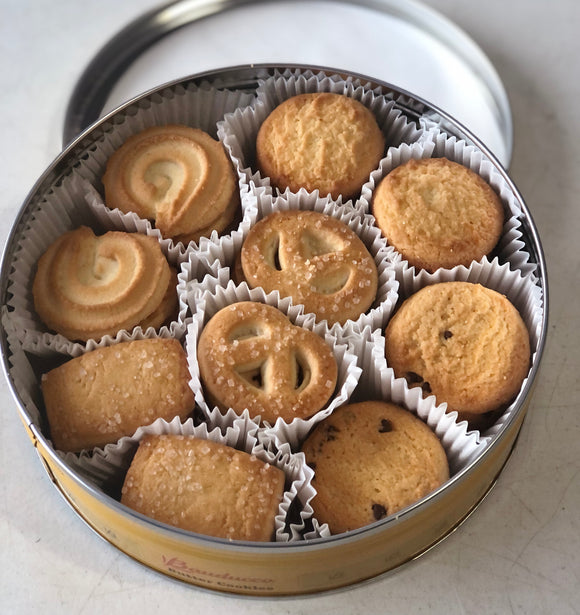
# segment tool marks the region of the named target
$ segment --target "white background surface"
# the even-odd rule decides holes
[[[580,256],[577,239],[580,234],[580,144],[579,137],[580,39],[580,4],[575,0],[555,0],[549,4],[535,0],[489,0],[477,3],[454,0],[429,0],[428,4],[459,24],[484,50],[495,65],[510,97],[515,127],[515,143],[510,172],[532,212],[545,248],[551,293],[549,339],[537,387],[515,451],[495,488],[475,513],[458,531],[417,561],[378,580],[345,591],[313,597],[273,600],[229,597],[186,586],[147,570],[95,536],[63,501],[49,481],[21,425],[3,378],[0,384],[0,614],[179,613],[236,614],[369,613],[580,613],[580,414],[578,410],[580,351],[578,292]],[[35,180],[58,153],[66,101],[82,69],[109,37],[145,8],[157,5],[154,0],[103,0],[87,2],[72,0],[0,0],[0,169],[0,238],[3,244],[18,209]],[[364,47],[364,35],[345,40],[355,54]],[[276,36],[274,26],[267,35]]]

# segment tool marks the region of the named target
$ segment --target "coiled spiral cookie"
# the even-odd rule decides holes
[[[164,237],[183,242],[198,241],[201,236],[209,236],[214,229],[220,234],[231,224],[239,207],[239,198],[234,171],[221,143],[215,140],[202,130],[180,125],[154,126],[130,137],[109,159],[105,173],[102,179],[105,191],[105,202],[109,208],[117,208],[126,213],[133,212],[143,218],[153,221]]]
[[[222,409],[232,408],[240,413],[247,408],[252,417],[261,416],[262,420],[273,424],[279,417],[290,423],[295,418],[307,418],[319,411],[333,394],[337,379],[337,365],[331,348],[315,333],[292,324],[288,318],[276,308],[256,302],[244,301],[227,306],[215,314],[204,327],[200,336],[197,352],[201,379],[206,399]]]
[[[150,326],[159,327],[177,310],[176,271],[170,267],[155,238],[135,233],[112,231],[97,237],[90,228],[82,226],[59,237],[40,258],[33,284],[34,305],[40,319],[51,329],[73,340],[98,339],[105,335],[114,335],[121,330],[130,330],[139,325],[145,329]]]
[[[274,213],[259,221],[250,231],[241,249],[241,264],[244,277],[250,287],[261,286],[267,292],[278,290],[282,296],[291,296],[294,303],[304,304],[306,312],[312,312],[321,320],[326,319],[329,324],[343,323],[350,319],[355,320],[371,306],[377,293],[378,277],[376,264],[363,242],[346,224],[332,217],[313,211],[294,211]]]

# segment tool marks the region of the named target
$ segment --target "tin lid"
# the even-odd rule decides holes
[[[480,47],[461,29],[437,12],[415,0],[327,0],[294,2],[259,0],[178,0],[163,5],[138,18],[109,40],[82,73],[71,96],[65,119],[63,139],[65,145],[95,120],[126,101],[164,83],[208,70],[243,64],[273,63],[318,65],[371,76],[414,94],[449,114],[484,143],[504,167],[509,167],[513,143],[513,125],[508,97],[495,69]]]

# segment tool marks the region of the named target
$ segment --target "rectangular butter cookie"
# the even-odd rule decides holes
[[[177,416],[184,420],[194,409],[194,396],[189,384],[190,376],[185,352],[178,340],[155,338],[122,343],[98,349],[73,359],[43,375],[41,384],[52,441],[56,449],[68,452],[77,452],[115,442],[124,436],[131,436],[138,427],[150,424],[158,418],[170,420]]]

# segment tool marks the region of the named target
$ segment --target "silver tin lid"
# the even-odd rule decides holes
[[[323,66],[339,66],[345,70],[369,75],[413,93],[446,112],[479,138],[505,168],[510,165],[513,143],[513,127],[509,101],[502,82],[487,56],[467,34],[439,13],[415,0],[301,0],[292,2],[259,0],[178,0],[161,6],[130,23],[102,48],[80,76],[69,102],[63,132],[64,146],[101,116],[134,97],[157,86],[192,74],[234,65],[268,63],[298,63]]]

